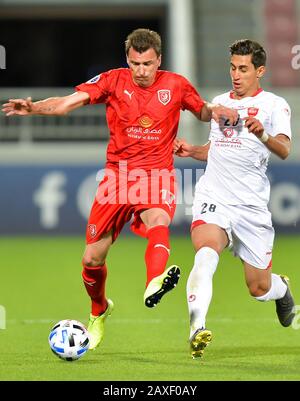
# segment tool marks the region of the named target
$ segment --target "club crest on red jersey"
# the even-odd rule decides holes
[[[157,92],[159,103],[160,101],[163,105],[167,105],[170,101],[171,99],[171,95],[170,90],[166,89],[162,89],[164,90],[160,90]]]
[[[89,224],[88,227],[90,236],[92,237],[90,238],[94,238],[97,234],[97,229],[95,224]]]
[[[258,113],[259,109],[255,107],[249,107],[247,111],[248,111],[248,116],[251,117],[255,117]]]

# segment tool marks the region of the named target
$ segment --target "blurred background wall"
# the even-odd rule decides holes
[[[126,67],[124,44],[126,37],[134,28],[145,27],[159,31],[163,41],[163,68],[183,74],[191,80],[205,99],[210,100],[216,95],[230,89],[229,64],[229,46],[236,39],[249,38],[259,41],[268,51],[268,72],[262,83],[262,87],[286,98],[292,109],[293,149],[288,161],[281,162],[275,157],[271,158],[269,174],[273,186],[270,205],[277,232],[300,233],[300,101],[300,0],[145,0],[141,1],[111,0],[0,0],[0,100],[2,104],[9,98],[30,96],[35,100],[72,93],[76,84],[86,81],[100,72],[113,68]],[[96,174],[103,168],[108,135],[104,105],[83,107],[64,117],[51,117],[7,118],[0,113],[0,234],[28,234],[35,233],[58,234],[82,234],[97,184]],[[192,189],[198,168],[200,173],[204,166],[188,160],[176,160],[179,175],[186,169],[191,169],[193,179],[185,180],[182,189],[185,201],[179,204],[174,223],[174,232],[188,234]],[[208,135],[209,126],[198,122],[186,113],[182,113],[179,135],[194,143],[204,143]]]

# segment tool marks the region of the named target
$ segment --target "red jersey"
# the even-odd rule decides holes
[[[75,90],[89,93],[91,104],[106,103],[106,114],[107,122],[110,133],[110,138],[107,150],[107,159],[106,168],[119,169],[119,162],[126,161],[128,170],[139,168],[149,171],[153,169],[173,169],[173,142],[177,133],[181,109],[199,113],[203,106],[204,102],[190,82],[182,76],[171,72],[159,70],[154,83],[148,87],[140,87],[134,83],[130,69],[120,68],[103,73],[87,82],[77,86]]]

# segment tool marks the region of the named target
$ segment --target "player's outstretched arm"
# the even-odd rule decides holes
[[[232,125],[233,125],[238,121],[239,117],[238,113],[236,110],[223,106],[219,104],[215,104],[207,102],[205,102],[203,107],[202,108],[200,113],[197,117],[202,121],[210,122],[212,118],[213,119],[218,123],[222,117],[228,119],[231,126]]]
[[[203,145],[193,145],[189,144],[183,139],[179,138],[174,140],[173,146],[173,150],[175,154],[179,157],[191,157],[197,160],[203,161],[207,161],[208,153],[210,145],[210,142],[207,143]]]
[[[84,92],[76,92],[70,95],[61,97],[54,97],[43,100],[32,102],[32,100],[29,96],[27,99],[9,99],[8,103],[3,104],[2,111],[8,116],[18,115],[22,116],[31,115],[64,115],[77,108],[81,107],[89,102],[89,97],[88,93]]]

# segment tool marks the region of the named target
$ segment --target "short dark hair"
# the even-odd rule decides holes
[[[156,32],[148,29],[140,28],[135,30],[129,34],[125,43],[125,47],[126,55],[128,55],[129,50],[131,47],[138,52],[142,53],[146,51],[151,48],[153,48],[159,58],[161,54],[161,39],[160,35]]]
[[[252,56],[251,60],[256,69],[261,66],[265,66],[266,64],[266,53],[263,47],[257,42],[247,39],[243,39],[235,41],[230,47],[229,47],[231,55],[252,55]]]

